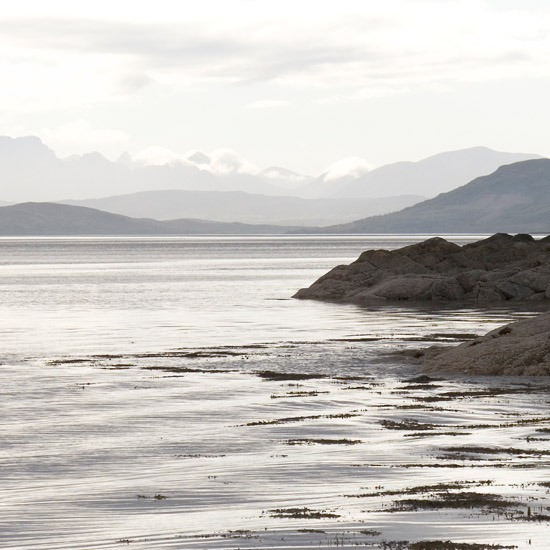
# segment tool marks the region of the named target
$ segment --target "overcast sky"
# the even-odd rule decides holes
[[[142,2],[119,0],[85,2],[53,0],[2,2],[0,13],[0,135],[37,135],[61,156],[97,150],[114,159],[125,150],[141,158],[171,156],[171,152],[233,150],[246,167],[278,165],[317,176],[334,162],[351,157],[344,165],[380,165],[399,160],[417,160],[442,151],[484,145],[499,150],[550,155],[550,1],[464,0],[340,0],[336,1],[294,0],[193,0]]]

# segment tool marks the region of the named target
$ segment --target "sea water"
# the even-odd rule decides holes
[[[545,548],[548,529],[548,455],[548,398],[544,382],[533,380],[482,381],[455,377],[419,384],[406,382],[419,375],[418,367],[388,355],[391,351],[437,343],[448,345],[536,311],[523,308],[444,307],[440,308],[373,307],[294,300],[291,295],[336,265],[353,261],[364,249],[392,249],[423,240],[426,236],[296,236],[125,238],[0,238],[0,414],[0,547],[11,548],[196,548],[282,548],[348,546],[379,548],[404,541],[435,539],[515,545],[522,548]],[[437,485],[456,483],[456,492],[487,493],[513,503],[506,507],[489,501],[471,509],[404,502],[408,493],[441,500]],[[460,244],[479,239],[472,235],[446,237]]]

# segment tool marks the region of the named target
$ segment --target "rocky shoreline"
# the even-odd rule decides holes
[[[393,251],[371,250],[362,253],[358,260],[347,266],[338,266],[319,279],[308,288],[299,290],[295,298],[355,303],[364,305],[388,302],[450,302],[484,304],[508,302],[550,301],[550,236],[536,241],[531,235],[496,234],[491,237],[462,247],[438,237]],[[422,350],[406,351],[404,355],[421,364],[427,372],[450,372],[477,375],[550,376],[550,312],[534,318],[522,320],[497,329],[484,336],[451,348],[438,346]]]
[[[526,234],[511,235],[499,233],[488,238],[462,247],[438,237],[395,250],[370,250],[363,252],[357,260],[349,265],[337,266],[307,288],[299,290],[293,297],[300,299],[310,299],[364,304],[407,301],[418,302],[449,302],[490,303],[512,301],[539,301],[550,300],[550,236],[537,240]]]
[[[532,318],[521,320],[496,329],[481,337],[452,347],[434,346],[421,350],[407,350],[401,354],[420,364],[427,373],[459,373],[473,375],[496,376],[550,376],[550,313],[545,313]]]

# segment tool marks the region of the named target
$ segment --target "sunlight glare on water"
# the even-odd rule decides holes
[[[344,307],[308,301],[291,300],[291,296],[300,288],[308,285],[335,265],[352,261],[366,248],[394,248],[418,241],[425,236],[357,237],[220,237],[145,238],[0,239],[0,353],[12,354],[59,353],[131,351],[193,346],[207,346],[285,341],[290,339],[311,340],[339,337],[361,330],[368,321],[364,310],[351,306]],[[476,237],[453,237],[456,242],[466,242]]]
[[[245,237],[0,239],[0,366],[4,378],[0,391],[0,547],[12,550],[138,548],[326,548],[337,547],[392,548],[393,541],[435,539],[514,545],[523,550],[546,550],[550,504],[546,484],[550,452],[547,386],[538,380],[471,380],[458,377],[415,381],[419,369],[385,353],[440,341],[447,344],[467,333],[480,334],[514,318],[535,313],[527,309],[459,307],[432,308],[370,307],[294,300],[290,296],[339,263],[350,263],[366,248],[394,248],[422,240],[425,236],[288,237]],[[426,501],[457,492],[455,487],[474,496],[484,492],[498,507],[430,509]],[[455,236],[448,239],[463,243],[478,238]],[[403,499],[424,497],[424,503],[412,505]],[[503,509],[498,498],[511,500]]]

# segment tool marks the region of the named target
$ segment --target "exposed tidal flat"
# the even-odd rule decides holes
[[[387,352],[439,343],[450,345],[478,336],[507,322],[533,315],[542,306],[413,308],[389,306],[365,307],[288,299],[337,263],[349,263],[367,248],[393,248],[421,240],[426,236],[380,237],[276,237],[164,239],[0,239],[0,360],[1,366],[0,547],[10,548],[353,548],[476,550],[507,547],[547,549],[550,529],[550,383],[546,378],[510,377],[488,378],[423,374],[419,367]],[[448,240],[464,244],[479,237],[448,236]]]

